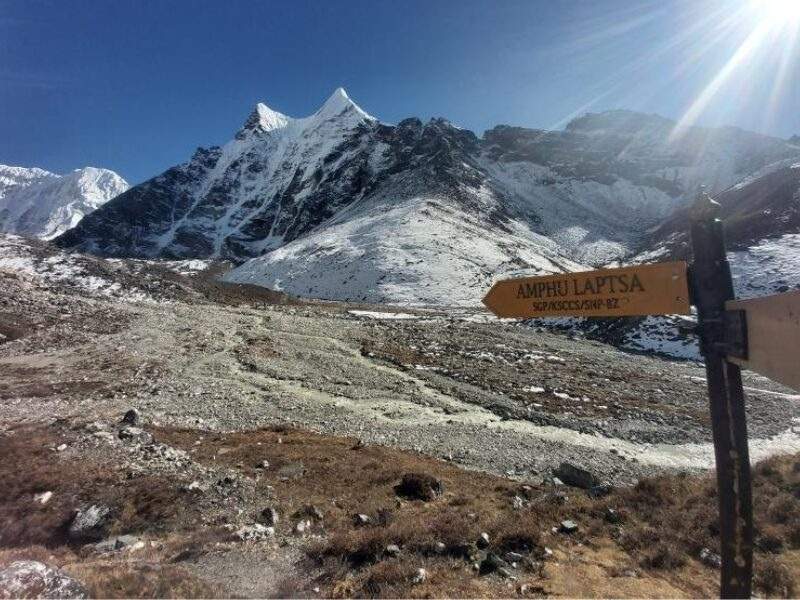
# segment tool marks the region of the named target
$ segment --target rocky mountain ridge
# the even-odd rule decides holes
[[[621,111],[585,115],[571,122],[562,132],[499,126],[479,137],[440,118],[425,123],[412,117],[390,126],[368,115],[339,88],[314,115],[292,119],[259,103],[235,137],[223,147],[199,148],[189,162],[175,167],[119,196],[58,239],[60,246],[111,256],[226,259],[242,265],[227,275],[229,281],[254,283],[319,298],[414,303],[475,304],[494,277],[518,273],[544,273],[585,268],[627,258],[647,247],[651,234],[704,183],[716,194],[781,161],[800,160],[800,147],[789,142],[732,128],[691,128],[677,140],[672,137],[674,123],[661,117]]]
[[[128,183],[113,171],[91,167],[86,167],[61,176],[42,169],[0,165],[0,231],[47,239],[51,239],[73,227],[85,216],[128,188]]]

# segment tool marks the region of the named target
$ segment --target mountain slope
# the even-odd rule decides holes
[[[128,188],[128,183],[113,171],[88,167],[60,176],[38,168],[13,167],[0,165],[0,231],[50,239],[75,226],[85,216]]]
[[[294,119],[258,104],[234,138],[224,146],[197,150],[189,162],[175,167],[117,197],[57,240],[61,246],[112,256],[227,259],[242,265],[227,278],[281,288],[296,294],[335,298],[360,298],[393,302],[476,302],[492,278],[510,273],[538,273],[600,265],[632,255],[649,241],[648,233],[692,197],[699,182],[708,183],[712,192],[720,191],[773,163],[800,156],[800,148],[786,141],[732,129],[691,129],[678,140],[670,139],[674,123],[658,117],[619,110],[575,119],[564,131],[542,131],[500,126],[479,137],[442,119],[407,119],[393,126],[378,122],[338,89],[314,115]]]

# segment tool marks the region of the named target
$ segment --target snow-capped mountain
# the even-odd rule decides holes
[[[678,139],[671,139],[674,123],[660,117],[622,111],[583,116],[557,132],[498,126],[480,137],[443,119],[407,119],[395,125],[381,123],[361,109],[339,88],[314,115],[294,119],[258,104],[234,139],[222,147],[198,148],[191,160],[127,191],[86,218],[57,240],[60,245],[111,256],[228,259],[242,264],[225,277],[231,281],[255,283],[306,296],[374,301],[475,304],[495,277],[516,272],[543,273],[598,265],[624,258],[641,249],[650,232],[693,195],[700,182],[717,193],[775,162],[800,156],[800,148],[786,141],[733,129],[691,129]]]
[[[62,176],[37,168],[27,168],[0,165],[0,231],[50,239],[75,226],[85,216],[128,188],[128,183],[113,171],[91,167],[83,168]]]

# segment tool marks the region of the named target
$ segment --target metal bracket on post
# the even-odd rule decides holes
[[[748,348],[747,325],[746,311],[742,310],[726,310],[723,315],[724,325],[724,355],[733,357],[744,360],[748,360]]]

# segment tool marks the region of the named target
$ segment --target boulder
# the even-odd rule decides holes
[[[130,425],[137,425],[140,419],[140,415],[138,411],[134,407],[125,413],[121,421],[123,424]]]
[[[566,484],[571,486],[589,490],[601,484],[597,477],[588,471],[570,463],[566,462],[562,462],[554,472],[554,476]]]
[[[495,554],[490,552],[487,555],[485,559],[480,562],[479,569],[479,573],[482,575],[492,573],[502,568],[508,568],[508,564],[501,558]]]
[[[402,478],[400,483],[394,487],[395,493],[400,496],[414,500],[431,501],[443,495],[444,491],[444,487],[441,481],[432,476],[426,474],[412,473],[406,473]]]
[[[77,543],[86,543],[99,541],[105,537],[106,532],[111,513],[111,509],[105,505],[99,504],[93,504],[76,511],[70,523],[68,529],[68,536],[71,541]]]
[[[89,597],[88,592],[81,583],[65,574],[58,569],[37,561],[15,561],[6,567],[0,569],[0,599],[23,598],[44,598],[83,599]]]

